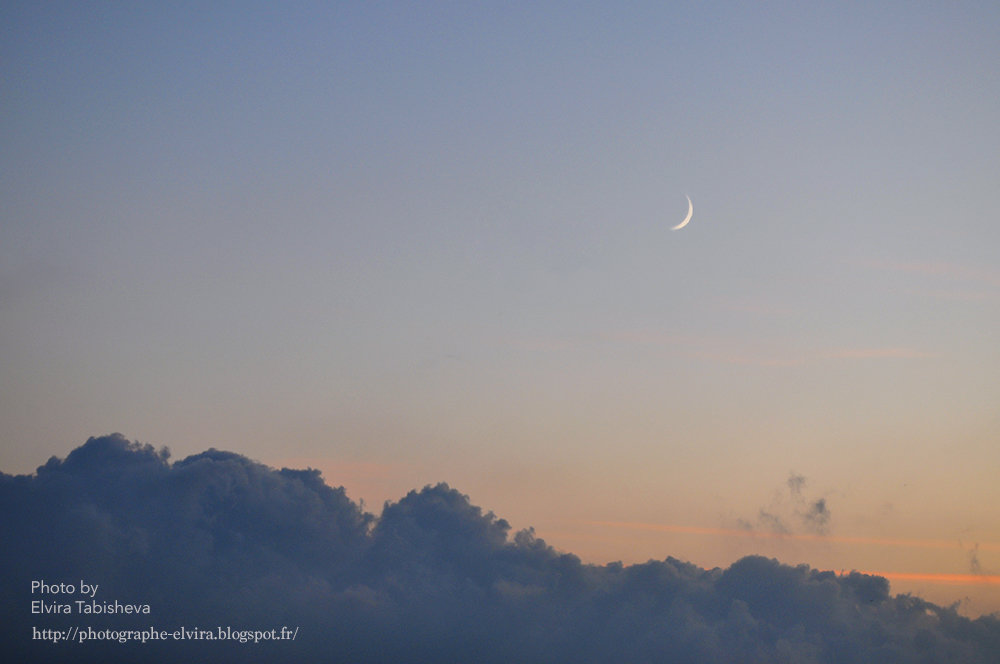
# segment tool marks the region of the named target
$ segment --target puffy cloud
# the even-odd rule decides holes
[[[466,496],[444,484],[413,491],[375,516],[367,514],[311,470],[272,469],[235,454],[212,450],[171,463],[167,452],[114,435],[92,439],[62,460],[53,458],[31,476],[0,475],[2,562],[8,582],[0,586],[0,612],[9,636],[0,647],[7,661],[173,661],[190,657],[215,661],[420,662],[463,661],[488,662],[729,661],[733,662],[994,661],[1000,646],[1000,620],[994,617],[971,619],[911,596],[891,596],[885,578],[855,573],[839,575],[759,557],[744,558],[727,569],[708,570],[672,558],[635,565],[588,566],[571,554],[556,552],[529,530],[511,534],[509,523],[473,505]],[[87,626],[126,629],[230,626],[235,629],[300,628],[296,641],[260,644],[206,642],[53,644],[31,639],[33,627]],[[99,583],[98,600],[150,604],[151,616],[31,615],[30,581]],[[826,504],[820,499],[806,513],[823,520]]]
[[[810,530],[821,533],[825,532],[827,524],[830,518],[830,512],[827,506],[825,497],[810,502],[805,510],[801,513],[803,519],[808,526]]]
[[[755,523],[741,517],[737,522],[746,530],[757,530],[780,535],[792,535],[804,531],[811,534],[823,535],[827,534],[831,514],[826,498],[811,499],[805,496],[804,491],[808,481],[805,476],[792,472],[786,482],[788,493],[787,499],[781,492],[776,492],[769,506],[760,508]]]

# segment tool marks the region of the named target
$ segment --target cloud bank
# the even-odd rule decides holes
[[[855,573],[839,575],[759,557],[742,558],[727,569],[707,570],[672,558],[635,565],[586,566],[575,556],[552,549],[529,530],[511,534],[509,523],[473,505],[467,497],[443,483],[410,493],[375,516],[365,512],[312,470],[272,469],[237,454],[212,450],[171,463],[167,452],[114,435],[91,439],[61,460],[53,457],[32,476],[0,475],[2,584],[0,602],[6,635],[1,647],[6,661],[165,661],[464,662],[996,662],[1000,646],[1000,619],[992,615],[972,620],[913,596],[891,596],[886,578]],[[245,644],[233,641],[51,643],[33,638],[35,628],[126,629],[230,626],[233,630],[298,627],[296,640]],[[32,613],[31,581],[99,584],[96,601],[149,604],[150,615],[41,615]],[[826,506],[813,505],[818,519]]]

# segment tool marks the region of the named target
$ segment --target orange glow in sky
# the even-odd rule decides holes
[[[589,525],[603,526],[626,529],[700,535],[711,535],[771,539],[782,539],[804,541],[820,541],[853,544],[870,544],[886,546],[953,549],[962,548],[962,543],[957,541],[936,539],[881,538],[805,533],[787,533],[746,529],[732,529],[666,524],[655,524],[636,522],[588,521]],[[978,549],[986,551],[1000,551],[1000,543],[978,542]]]
[[[860,573],[884,577],[890,581],[918,581],[938,584],[953,585],[1000,585],[1000,575],[974,574],[916,573],[858,570]]]

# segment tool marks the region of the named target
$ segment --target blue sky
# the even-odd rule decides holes
[[[353,496],[378,504],[429,482],[446,481],[503,516],[593,560],[678,556],[703,565],[726,564],[747,545],[689,536],[655,539],[580,524],[603,521],[729,528],[784,509],[789,525],[799,508],[784,487],[791,474],[808,478],[809,498],[828,500],[830,537],[882,535],[955,541],[955,548],[934,559],[756,541],[765,552],[822,566],[936,573],[967,573],[974,542],[984,571],[1000,571],[997,503],[1000,294],[1000,192],[997,9],[976,3],[930,8],[907,4],[628,4],[174,3],[144,6],[6,3],[0,15],[0,201],[0,461],[5,472],[26,472],[92,436],[115,431],[186,455],[214,445],[275,465],[314,465]],[[695,204],[692,223],[671,233],[686,211],[686,194]],[[1000,603],[994,586],[973,608]]]

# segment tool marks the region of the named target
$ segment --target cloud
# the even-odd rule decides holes
[[[806,479],[804,476],[796,474],[793,470],[790,474],[786,483],[790,491],[793,496],[800,497],[802,493],[802,489],[806,483]]]
[[[808,508],[802,515],[805,521],[810,525],[812,529],[823,533],[830,518],[830,513],[827,507],[825,498],[820,498],[810,504]]]
[[[886,578],[854,572],[840,575],[759,557],[744,558],[727,569],[708,570],[672,558],[635,565],[585,565],[574,555],[554,550],[528,530],[512,533],[509,524],[444,483],[412,491],[376,516],[366,513],[313,470],[271,469],[237,454],[212,450],[171,463],[167,452],[114,435],[91,439],[61,460],[53,457],[32,476],[0,475],[2,562],[7,582],[0,586],[0,617],[9,636],[0,646],[5,661],[166,661],[469,662],[752,661],[827,662],[882,661],[993,661],[1000,648],[1000,618],[969,619],[913,596],[891,596]],[[33,627],[190,628],[277,629],[284,625],[300,630],[294,643],[193,642],[52,644],[31,639]],[[150,616],[31,615],[30,581],[99,583],[98,600],[150,604]],[[803,499],[803,514],[819,520],[826,511],[825,501]],[[805,481],[791,475],[788,490],[804,490]]]
[[[787,527],[780,516],[761,508],[759,511],[757,521],[758,527],[772,533],[784,535],[791,534],[791,530]],[[747,524],[746,520],[740,522]],[[754,527],[750,526],[751,530]]]
[[[753,532],[762,531],[766,533],[783,536],[816,535],[827,535],[831,514],[826,498],[807,498],[804,492],[807,482],[806,477],[792,471],[786,481],[787,496],[781,492],[776,492],[769,505],[760,508],[755,523],[741,517],[738,522],[742,529]]]
[[[977,541],[968,552],[970,572],[975,575],[983,575],[988,573],[982,567],[979,558],[979,553],[980,545]]]
[[[936,354],[907,347],[882,347],[878,348],[852,348],[833,350],[824,354],[823,358],[834,359],[924,359],[937,357]]]

